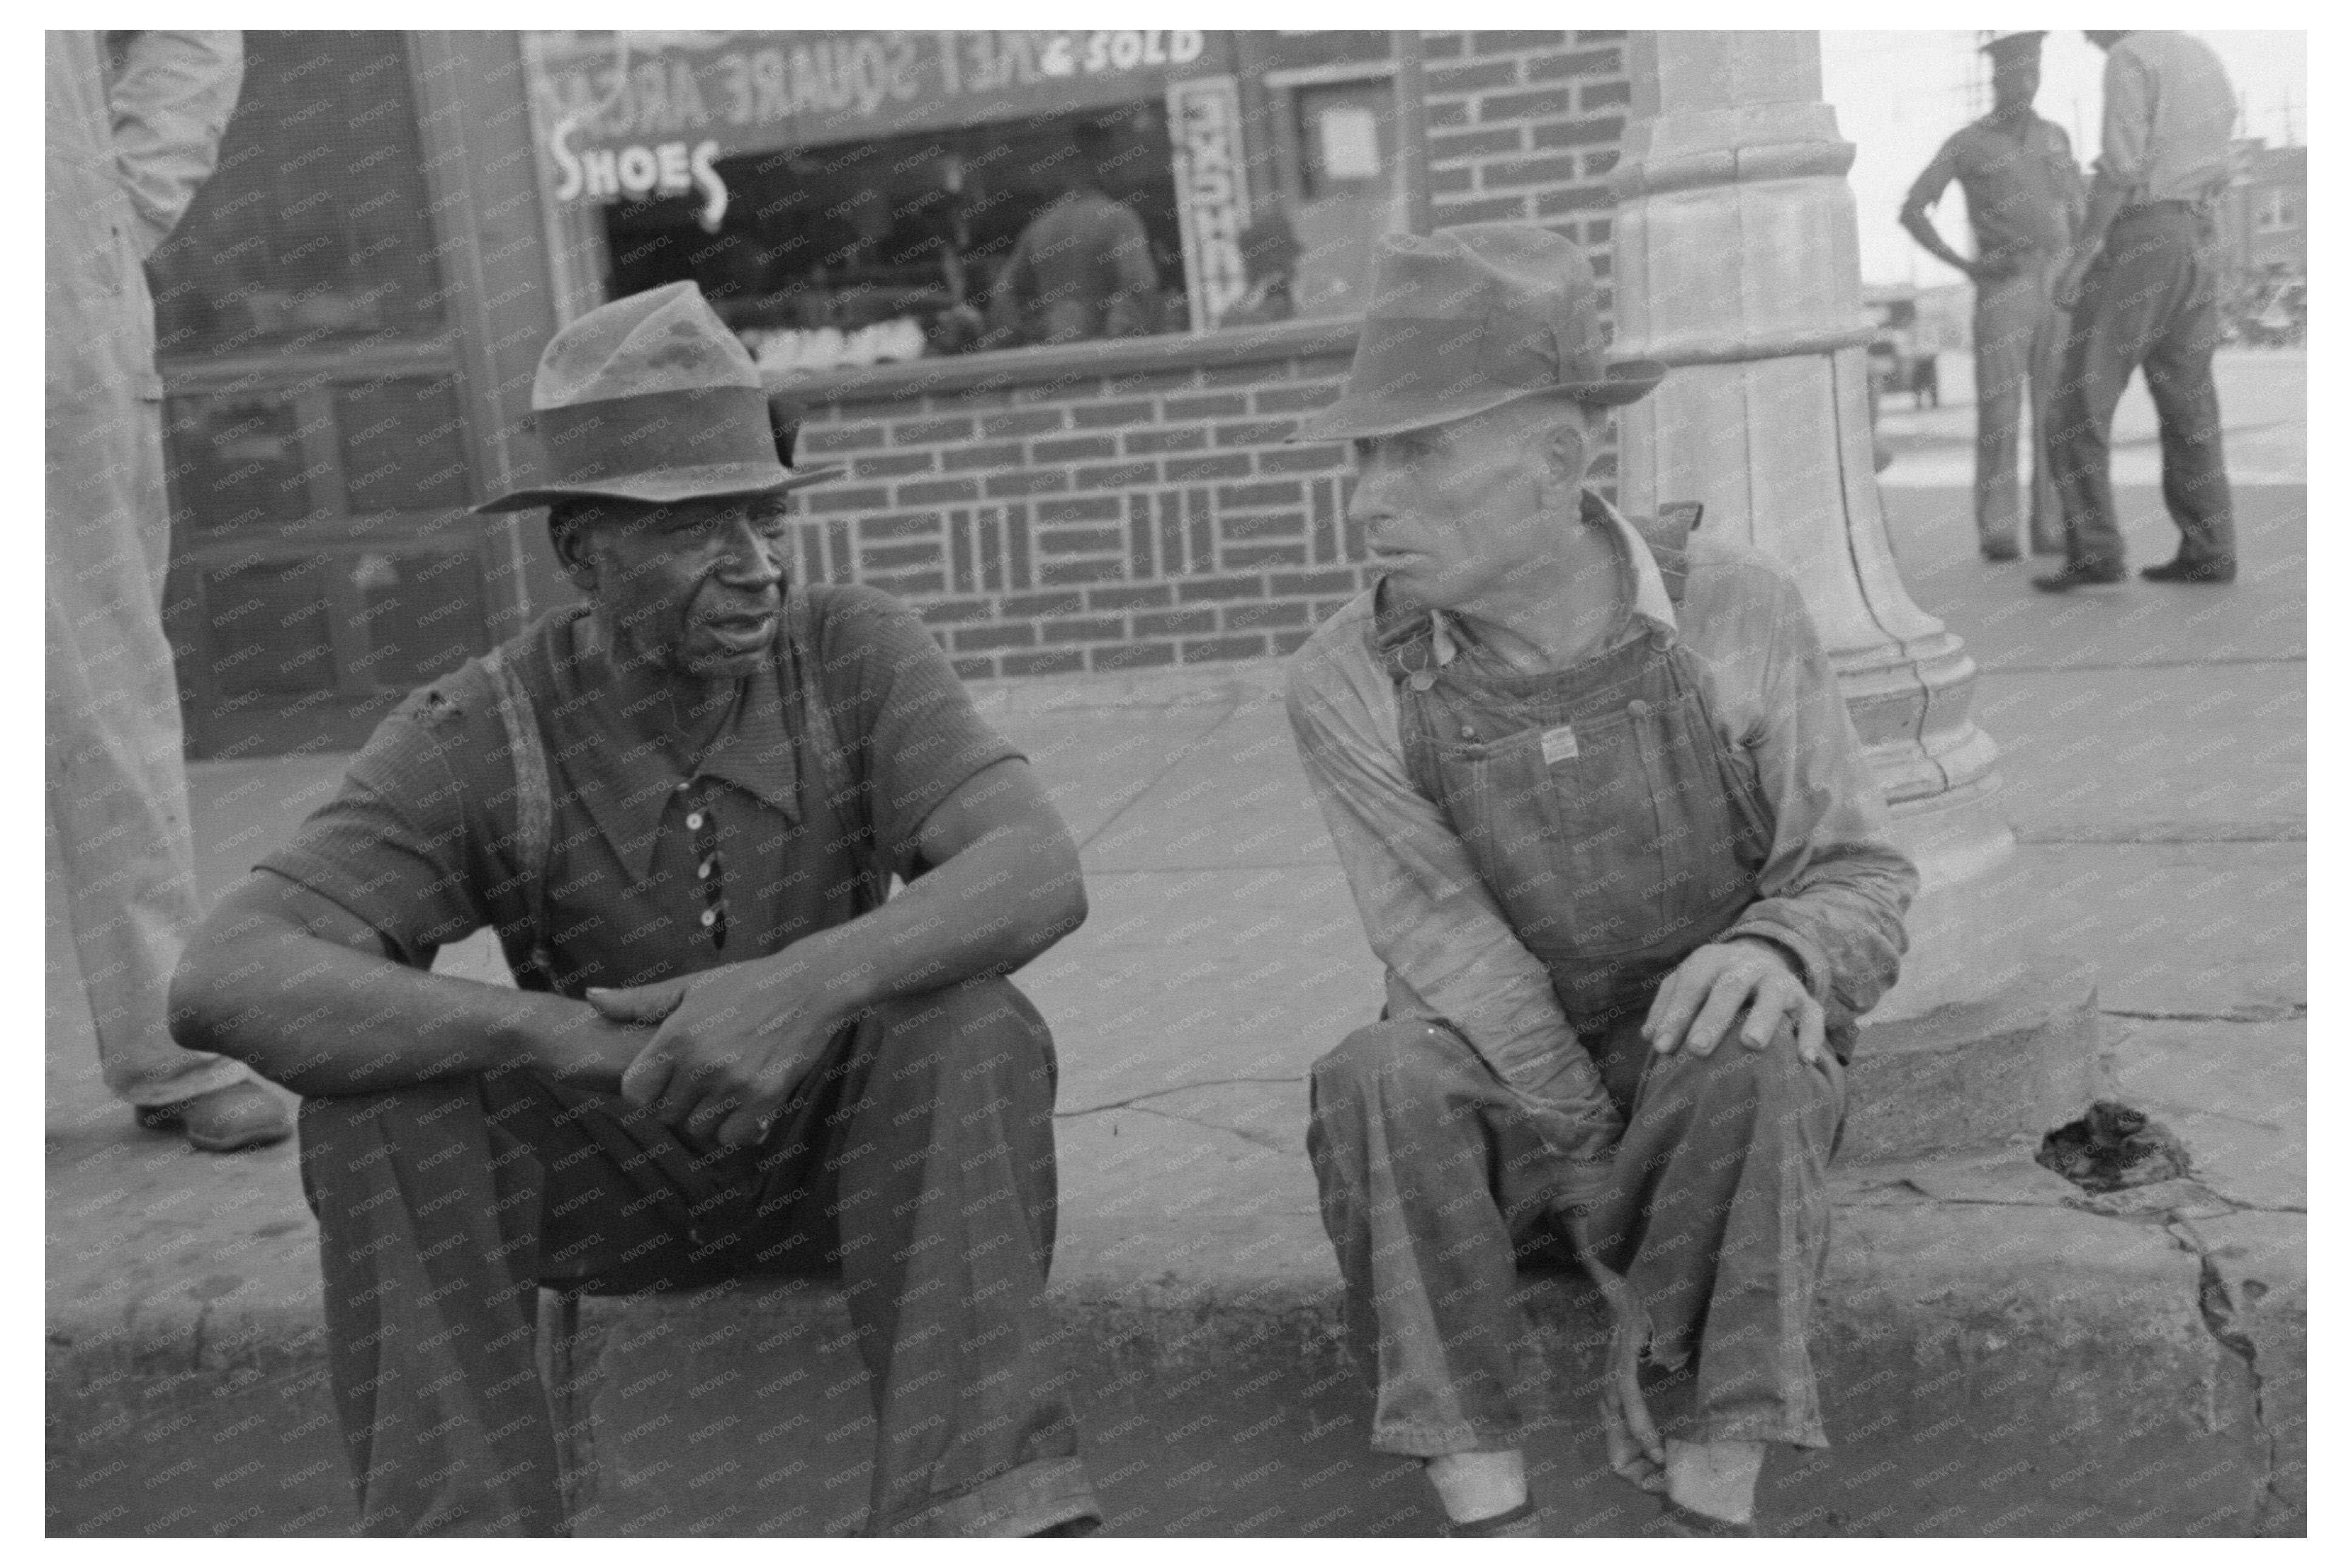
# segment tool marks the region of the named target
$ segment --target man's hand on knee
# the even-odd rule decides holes
[[[1684,1048],[1701,1058],[1710,1055],[1745,1013],[1738,1036],[1746,1049],[1763,1050],[1784,1030],[1792,1035],[1801,1061],[1817,1063],[1826,1051],[1824,1010],[1809,994],[1788,956],[1771,943],[1746,937],[1696,948],[1660,985],[1643,1028],[1643,1037],[1660,1055]]]

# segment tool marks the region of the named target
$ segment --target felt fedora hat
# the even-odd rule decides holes
[[[1600,324],[1597,279],[1580,247],[1558,234],[1527,224],[1478,224],[1440,229],[1426,237],[1397,233],[1381,237],[1374,253],[1371,294],[1352,364],[1339,400],[1304,422],[1296,440],[1370,437],[1439,425],[1542,394],[1567,394],[1593,403],[1623,404],[1643,396],[1662,381],[1668,367],[1648,360],[1609,360]]]
[[[541,483],[499,496],[474,510],[485,513],[521,510],[577,497],[665,503],[701,497],[775,492],[822,482],[844,469],[794,470],[780,458],[779,433],[766,392],[750,354],[690,280],[629,296],[591,310],[559,331],[543,351],[533,384],[531,424],[545,454],[545,477]]]
[[[2002,52],[2030,47],[2038,47],[2041,40],[2048,35],[2045,29],[2028,30],[1994,30],[1987,40],[1979,46],[1980,52]]]

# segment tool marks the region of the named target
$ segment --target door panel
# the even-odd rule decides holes
[[[218,170],[152,264],[167,395],[166,454],[174,509],[174,582],[166,619],[179,665],[192,753],[355,746],[391,704],[416,684],[486,648],[483,527],[463,510],[477,492],[456,311],[434,219],[408,37],[377,32],[246,32],[246,86],[224,140]]]

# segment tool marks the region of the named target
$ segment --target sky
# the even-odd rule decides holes
[[[1822,36],[1824,99],[1836,109],[1841,133],[1858,147],[1850,177],[1857,201],[1863,276],[1869,284],[1915,282],[1923,287],[1960,280],[1961,275],[1921,251],[1895,219],[1908,186],[1948,135],[1970,117],[1970,74],[1982,72],[1973,31],[1824,31]],[[2305,33],[2193,30],[2219,52],[2244,105],[2243,134],[2262,137],[2273,146],[2307,140]],[[2076,30],[2054,31],[2043,42],[2043,80],[2035,108],[2067,132],[2085,165],[2097,154],[2102,54]],[[1969,253],[1964,203],[1955,184],[1932,215],[1950,244]],[[1977,112],[1990,107],[1988,86]]]

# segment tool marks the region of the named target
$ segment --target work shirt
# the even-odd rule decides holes
[[[1957,179],[1964,191],[1978,258],[1996,262],[2021,258],[2031,254],[2054,255],[2067,247],[2084,201],[2082,179],[2066,133],[2049,120],[2027,114],[2021,132],[1990,116],[1963,127],[1947,141],[1909,191],[1906,211],[1922,211],[1937,202],[1950,181]]]
[[[1024,343],[1055,343],[1148,333],[1156,327],[1158,276],[1145,226],[1133,210],[1097,190],[1084,189],[1066,195],[1043,211],[1024,228],[999,281],[992,303],[992,326],[1016,328]]]
[[[2239,112],[2235,96],[2218,55],[2205,43],[2178,30],[2131,31],[2107,50],[2103,84],[2102,147],[2095,171],[2099,184],[2123,189],[2127,206],[2170,200],[2202,203],[2228,184],[2232,168],[2231,134]]]
[[[635,739],[601,658],[584,657],[584,608],[551,612],[524,632],[512,652],[538,712],[554,804],[544,935],[565,993],[659,982],[725,963],[757,958],[863,913],[855,847],[870,842],[899,878],[919,875],[919,836],[927,816],[976,771],[1020,753],[982,721],[936,643],[913,613],[875,590],[847,586],[813,589],[819,679],[846,756],[851,799],[829,802],[808,739],[817,717],[803,712],[789,647],[740,687],[733,710],[697,766],[683,773],[662,746]],[[259,862],[341,905],[383,934],[402,962],[428,965],[436,949],[488,925],[511,930],[529,922],[526,868],[518,864],[515,773],[488,679],[477,661],[415,694],[387,718],[352,763],[340,793],[302,825],[291,842]]]
[[[1755,900],[1717,940],[1759,936],[1789,953],[1833,1031],[1847,1031],[1895,980],[1905,943],[1903,915],[1917,888],[1917,871],[1892,842],[1883,795],[1860,747],[1835,679],[1797,588],[1778,570],[1749,552],[1694,539],[1682,605],[1675,606],[1647,544],[1614,509],[1588,493],[1586,521],[1604,529],[1617,556],[1627,611],[1602,647],[1611,651],[1635,638],[1682,639],[1706,668],[1719,738],[1750,767],[1772,820]],[[1396,686],[1374,650],[1377,589],[1358,596],[1325,623],[1291,661],[1287,705],[1302,763],[1329,827],[1372,948],[1386,965],[1389,1015],[1443,1022],[1463,1036],[1507,1085],[1538,1105],[1556,1101],[1559,1084],[1589,1079],[1586,1058],[1547,970],[1513,929],[1444,808],[1416,789],[1406,763]],[[1437,611],[1433,642],[1438,664],[1480,657],[1466,625]]]

